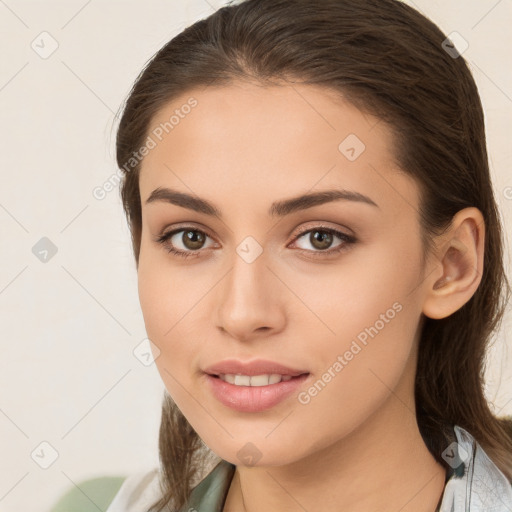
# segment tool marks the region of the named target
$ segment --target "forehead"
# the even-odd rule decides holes
[[[270,149],[272,155],[287,149],[290,145],[298,147],[301,142],[318,142],[310,150],[337,149],[338,144],[348,135],[355,135],[375,149],[386,150],[391,147],[392,141],[390,130],[376,117],[363,113],[346,100],[340,93],[324,87],[300,84],[266,86],[243,82],[234,82],[225,86],[193,89],[170,101],[156,113],[150,124],[149,130],[160,143],[172,139],[200,141],[209,145],[243,147],[245,156],[252,151],[262,156],[259,150],[262,146]],[[276,135],[280,136],[279,140],[274,139]]]
[[[398,169],[394,158],[392,133],[384,122],[355,108],[338,93],[322,87],[301,84],[265,86],[236,82],[226,86],[193,89],[167,103],[153,118],[147,133],[154,146],[144,158],[141,165],[140,186],[142,202],[158,186],[168,186],[204,197],[226,197],[236,191],[241,200],[267,196],[285,197],[317,188],[336,187],[357,190],[361,193],[388,194],[390,205],[405,194],[413,202],[417,199],[414,183]]]

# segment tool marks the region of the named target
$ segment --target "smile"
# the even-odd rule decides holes
[[[216,399],[225,406],[240,412],[259,412],[270,409],[297,392],[303,386],[305,381],[313,377],[308,372],[296,376],[276,374],[245,375],[241,374],[225,374],[213,375],[205,374],[205,378],[211,392]],[[232,380],[235,382],[228,382],[227,378]]]
[[[254,375],[253,376],[238,374],[219,374],[219,378],[226,382],[239,386],[264,386],[276,384],[282,381],[287,381],[291,379],[291,375],[270,374]]]

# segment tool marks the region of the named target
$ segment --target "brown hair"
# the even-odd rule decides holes
[[[472,205],[482,212],[486,227],[484,267],[481,283],[470,301],[449,317],[437,320],[424,317],[415,384],[416,415],[420,431],[432,455],[447,468],[441,454],[448,445],[449,431],[456,424],[468,430],[508,478],[512,481],[512,429],[508,420],[493,416],[483,391],[486,349],[503,316],[511,290],[503,266],[502,229],[490,179],[482,107],[474,80],[462,56],[446,52],[442,42],[447,38],[437,26],[415,10],[397,0],[250,0],[227,6],[186,28],[158,51],[138,77],[126,101],[117,134],[117,163],[124,173],[121,194],[131,233],[137,267],[142,229],[139,184],[140,162],[133,162],[133,154],[144,144],[153,116],[170,101],[195,87],[228,84],[235,80],[249,80],[265,84],[289,81],[320,85],[340,93],[355,106],[382,119],[393,130],[396,157],[401,169],[416,179],[421,191],[420,218],[425,254],[431,249],[433,238],[449,225],[455,213]],[[206,453],[199,437],[168,395],[164,396],[159,446],[165,494],[155,507],[182,506],[189,495]],[[131,169],[126,165],[132,157]]]

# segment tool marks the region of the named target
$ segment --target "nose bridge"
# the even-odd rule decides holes
[[[255,238],[251,236],[247,236],[236,247],[231,259],[231,270],[227,277],[225,285],[225,300],[233,299],[240,305],[244,304],[251,305],[254,299],[264,299],[268,292],[264,290],[269,284],[267,275],[269,271],[267,267],[268,262],[267,253]]]
[[[244,338],[250,336],[253,331],[262,327],[275,328],[282,322],[282,310],[278,303],[278,291],[276,287],[278,281],[267,266],[269,262],[266,250],[252,237],[246,237],[235,249],[230,262],[230,270],[221,284],[221,291],[217,306],[217,325],[237,337]]]

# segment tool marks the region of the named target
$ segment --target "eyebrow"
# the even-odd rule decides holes
[[[292,213],[330,202],[343,200],[357,202],[380,208],[371,198],[354,191],[340,190],[335,189],[309,193],[288,199],[273,202],[267,213],[272,217],[283,217]],[[207,200],[186,193],[163,187],[159,187],[153,191],[144,203],[163,202],[168,203],[198,212],[210,216],[215,216],[222,219],[222,213],[217,207]]]

